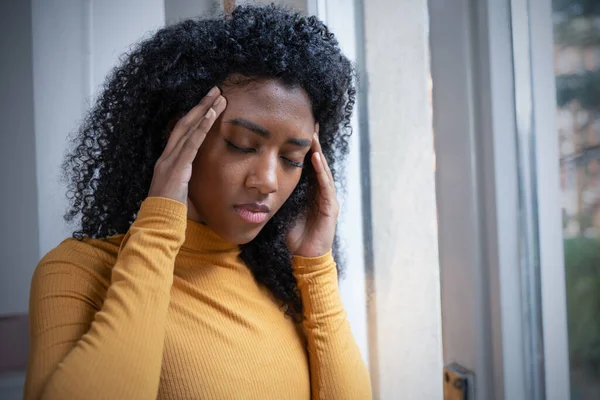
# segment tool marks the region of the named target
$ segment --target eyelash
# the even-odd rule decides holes
[[[304,166],[304,164],[293,161],[288,159],[284,157],[282,157],[283,160],[292,166],[298,168],[303,168]]]
[[[230,142],[226,140],[227,145],[231,148],[239,152],[244,153],[251,153],[255,152],[255,150],[250,148],[242,148],[237,146]]]
[[[255,152],[255,149],[249,148],[242,148],[235,145],[229,141],[225,140],[228,147],[238,152],[246,154]],[[293,161],[284,157],[281,157],[285,162],[294,167],[299,168],[303,168],[304,164]]]

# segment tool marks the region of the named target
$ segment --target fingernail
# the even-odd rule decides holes
[[[317,151],[316,156],[317,160],[320,162],[321,161],[321,157],[319,153]]]
[[[207,96],[213,96],[218,92],[218,88],[216,86],[214,87],[208,92]]]
[[[216,114],[216,112],[212,109],[214,108],[210,108],[206,114],[205,114],[204,118],[207,119],[211,118],[212,116]]]
[[[216,106],[222,102],[223,98],[222,96],[219,96],[216,100],[213,105]]]

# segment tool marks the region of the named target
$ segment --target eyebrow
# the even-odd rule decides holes
[[[266,129],[248,120],[241,118],[235,118],[224,122],[226,123],[242,127],[255,133],[262,137],[267,138],[271,136],[271,133]],[[285,142],[301,147],[312,147],[312,142],[311,140],[296,138],[290,138]]]

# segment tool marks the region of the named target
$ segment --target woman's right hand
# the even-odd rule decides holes
[[[200,102],[178,121],[170,135],[166,146],[162,154],[155,164],[153,178],[150,186],[149,197],[166,197],[187,204],[188,186],[192,173],[192,163],[208,132],[218,117],[224,110],[226,106],[226,100],[215,86]]]

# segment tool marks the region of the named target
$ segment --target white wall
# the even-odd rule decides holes
[[[132,44],[143,38],[147,38],[155,31],[165,25],[165,4],[163,0],[88,0],[91,4],[91,26],[88,28],[91,36],[91,62],[94,90],[103,82],[108,72],[117,64],[119,56],[128,50]]]
[[[0,76],[4,77],[0,94],[0,114],[3,126],[0,138],[0,185],[2,196],[0,207],[0,272],[5,279],[0,280],[0,316],[27,312],[31,276],[39,258],[71,234],[71,228],[64,223],[63,215],[67,207],[65,188],[60,181],[60,166],[65,153],[67,136],[79,126],[91,98],[121,54],[133,43],[148,32],[164,25],[165,13],[163,0],[102,1],[98,0],[33,0],[17,2],[2,2],[0,16]]]
[[[399,0],[364,0],[364,38],[368,91],[368,119],[370,146],[371,201],[373,244],[373,271],[367,271],[368,284],[374,286],[374,291],[368,293],[369,307],[370,351],[377,350],[371,359],[376,399],[442,399],[442,353],[440,285],[437,238],[433,136],[430,103],[428,21],[428,5],[426,1]]]
[[[72,229],[64,224],[63,215],[67,207],[65,189],[60,180],[60,166],[65,153],[67,136],[79,126],[91,98],[121,54],[133,43],[148,32],[164,25],[165,13],[163,0],[102,1],[98,0],[33,0],[17,2],[2,2],[0,16],[0,74],[4,79],[0,93],[0,116],[3,123],[0,138],[0,186],[2,195],[0,211],[0,275],[6,278],[0,280],[0,316],[27,312],[31,275],[40,257],[70,235]]]
[[[0,316],[26,311],[32,269],[37,262],[39,253],[37,236],[38,226],[37,195],[35,161],[35,140],[33,114],[34,110],[32,75],[32,36],[31,32],[30,1],[6,1],[0,3],[0,76],[2,80],[0,87],[0,163],[0,274]]]
[[[88,57],[88,10],[85,2],[78,0],[32,0],[33,42],[33,73],[35,106],[37,183],[39,199],[39,239],[40,257],[71,234],[64,222],[62,217],[67,207],[64,187],[60,182],[60,165],[63,159],[68,134],[77,128],[86,108],[86,101],[90,93]],[[23,287],[29,288],[29,282],[22,282]],[[34,269],[35,264],[28,267]]]
[[[253,3],[267,5],[273,3],[283,5],[288,7],[294,10],[301,11],[306,13],[308,9],[307,2],[311,0],[251,0],[253,1],[246,0],[246,2],[251,2]],[[245,2],[243,1],[237,1],[238,4]]]
[[[19,371],[0,375],[0,399],[5,400],[23,400],[23,391],[25,380],[25,371]]]
[[[142,37],[164,25],[164,0],[103,0],[33,0],[33,44],[37,162],[37,177],[39,197],[39,239],[40,255],[44,254],[70,235],[72,228],[65,225],[63,215],[67,207],[64,187],[60,181],[60,165],[63,159],[68,135],[77,129],[91,100],[122,53]]]
[[[222,10],[222,0],[165,0],[165,18],[166,24],[173,24],[183,19],[208,16],[216,14],[217,11]]]
[[[0,95],[0,116],[2,123],[0,138],[0,187],[2,195],[0,206],[0,271],[0,316],[27,312],[31,275],[40,257],[71,234],[71,228],[65,225],[63,215],[67,207],[65,189],[60,180],[60,165],[64,157],[67,136],[78,127],[94,92],[100,85],[120,54],[146,33],[165,25],[164,0],[101,1],[97,0],[33,0],[0,3],[0,75],[3,79]]]

